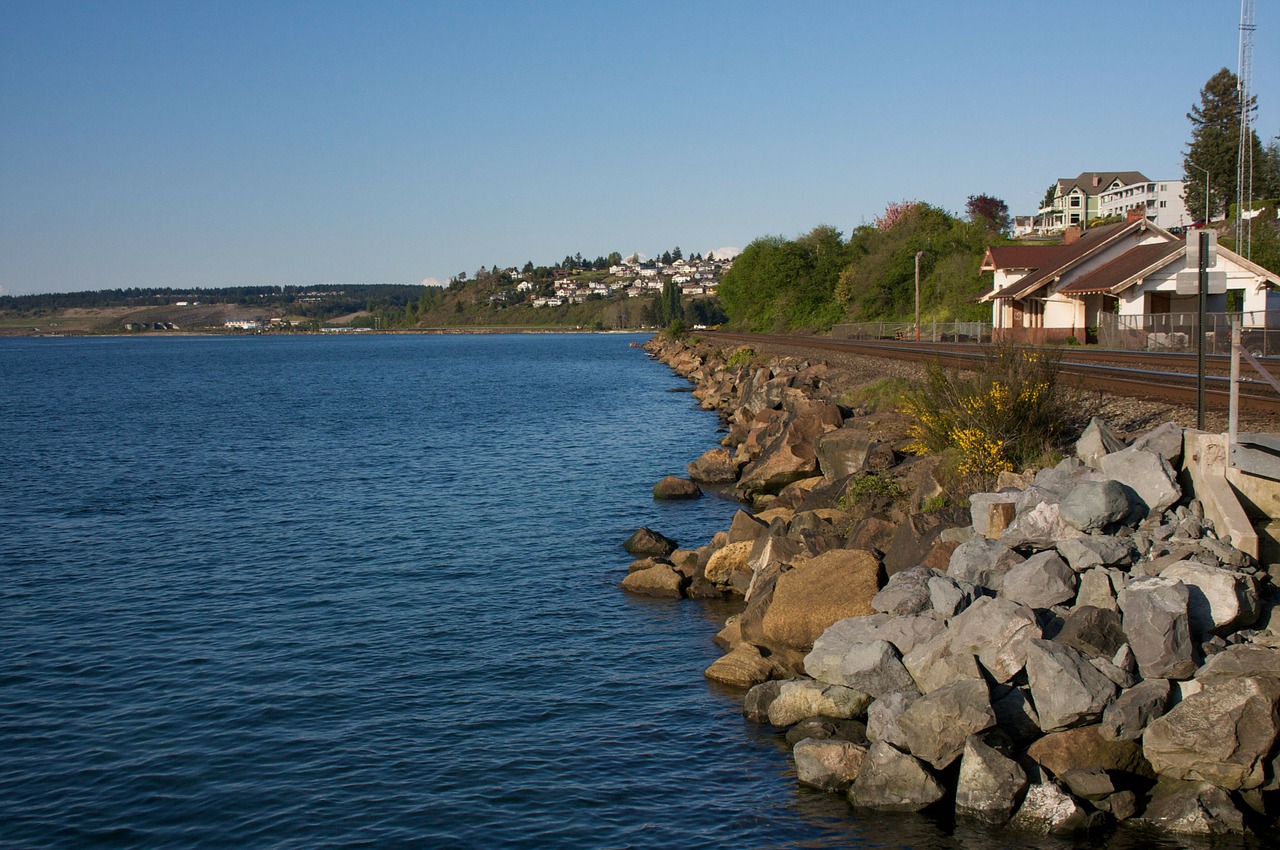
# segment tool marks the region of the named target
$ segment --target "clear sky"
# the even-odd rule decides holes
[[[485,265],[553,264],[568,254],[706,252],[772,234],[795,236],[825,222],[847,233],[899,199],[922,200],[959,213],[971,193],[998,195],[1016,215],[1032,212],[1053,180],[1089,170],[1140,170],[1153,179],[1178,179],[1190,127],[1185,115],[1214,71],[1237,67],[1240,3],[1229,0],[1026,2],[661,2],[462,0],[455,2],[5,0],[0,3],[0,292],[11,294],[123,287],[443,281]],[[1280,132],[1280,7],[1259,2],[1254,61],[1259,135],[1266,141]]]

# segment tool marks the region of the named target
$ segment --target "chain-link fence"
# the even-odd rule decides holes
[[[1109,349],[1184,352],[1194,352],[1196,348],[1196,327],[1198,314],[1194,312],[1123,316],[1111,314],[1100,315],[1098,339],[1100,347]],[[1238,319],[1242,326],[1242,345],[1256,356],[1280,354],[1280,311],[1243,312],[1206,314],[1206,352],[1218,354],[1230,354],[1231,322]]]
[[[907,340],[914,341],[917,337],[914,322],[864,322],[833,325],[831,332],[832,338],[858,340]],[[921,322],[919,338],[923,342],[991,342],[992,327],[990,323],[978,322]]]

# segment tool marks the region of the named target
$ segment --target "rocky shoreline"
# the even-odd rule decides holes
[[[890,811],[952,810],[957,816],[1047,835],[1140,828],[1195,835],[1274,835],[1280,808],[1280,626],[1272,572],[1216,534],[1181,467],[1187,431],[1170,421],[1127,441],[1096,419],[1081,435],[1073,455],[1050,468],[1002,474],[995,492],[970,494],[965,505],[950,492],[937,457],[910,455],[898,413],[876,409],[842,370],[820,362],[655,338],[644,347],[694,386],[695,399],[720,414],[727,431],[721,446],[688,464],[688,479],[670,478],[655,486],[655,498],[696,498],[703,486],[723,490],[752,505],[703,547],[683,550],[656,530],[640,529],[624,545],[635,558],[621,587],[651,596],[739,599],[743,607],[714,639],[726,653],[706,670],[707,678],[744,689],[744,715],[785,732],[801,783],[845,796],[858,809]]]

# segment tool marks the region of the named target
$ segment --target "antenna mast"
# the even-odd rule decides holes
[[[1252,69],[1253,35],[1256,28],[1254,15],[1255,11],[1254,0],[1241,0],[1241,11],[1238,65],[1238,94],[1240,107],[1237,194],[1237,211],[1235,248],[1238,253],[1251,259],[1251,230],[1252,218],[1245,218],[1246,210],[1251,209],[1253,182],[1253,145],[1251,83]]]

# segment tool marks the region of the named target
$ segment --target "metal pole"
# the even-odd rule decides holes
[[[1229,428],[1228,451],[1230,452],[1236,442],[1238,427],[1238,394],[1241,329],[1241,323],[1239,317],[1233,317],[1231,331],[1230,389],[1229,398]]]
[[[1206,303],[1208,284],[1209,234],[1207,230],[1201,230],[1199,234],[1200,255],[1199,260],[1198,315],[1196,328],[1197,340],[1197,429],[1205,431],[1205,392],[1206,388],[1205,367],[1205,335]]]
[[[920,342],[920,261],[923,251],[917,251],[915,255],[915,341]]]

